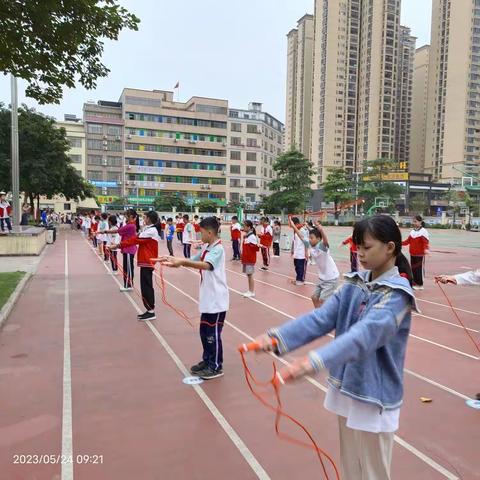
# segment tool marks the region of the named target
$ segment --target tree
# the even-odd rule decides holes
[[[311,184],[314,173],[311,162],[298,150],[293,149],[277,157],[273,165],[273,170],[277,173],[277,178],[270,182],[269,187],[274,193],[270,196],[270,200],[277,209],[285,209],[291,213],[299,212],[304,210],[306,203],[312,194]]]
[[[351,182],[347,178],[347,174],[345,170],[341,168],[332,168],[323,184],[324,193],[326,201],[334,203],[335,219],[338,219],[340,212],[338,208],[339,204],[346,202],[352,199],[351,188]]]
[[[154,199],[154,206],[155,210],[160,211],[171,211],[175,206],[178,211],[183,211],[187,210],[187,205],[183,198],[179,194],[178,192],[166,192]]]
[[[218,205],[215,201],[208,199],[204,199],[196,204],[200,212],[216,212]]]
[[[261,201],[257,209],[262,210],[266,213],[272,214],[277,213],[281,213],[282,208],[281,205],[281,199],[279,198],[282,192],[277,192],[268,196],[265,195],[261,196]]]
[[[426,213],[429,207],[428,202],[424,195],[420,194],[421,195],[416,195],[410,198],[409,205],[409,211],[414,212],[422,215]]]
[[[377,160],[366,161],[364,165],[363,174],[359,183],[359,196],[365,198],[365,203],[364,207],[368,209],[375,205],[375,198],[389,198],[391,209],[394,208],[395,201],[403,191],[403,187],[392,181],[387,180],[385,175],[397,169],[397,162],[390,159],[375,159]]]
[[[61,194],[65,196],[68,200],[72,199],[93,197],[93,187],[81,177],[72,165],[71,160],[67,153],[71,148],[66,136],[65,128],[56,128],[54,120],[24,106],[19,111],[18,123],[19,127],[20,190],[24,192],[32,207],[35,198],[38,204],[41,194],[50,197]],[[11,132],[10,120],[11,116],[10,111],[0,104],[0,187],[5,190],[11,190],[10,130]]]
[[[122,29],[138,30],[139,19],[118,4],[117,0],[90,0],[68,1],[56,0],[42,1],[20,0],[0,0],[0,16],[2,20],[0,31],[0,71],[12,74],[27,81],[26,95],[37,100],[41,104],[60,102],[64,87],[74,88],[76,80],[87,89],[95,89],[97,79],[108,75],[109,69],[101,62],[104,46],[102,39],[117,40]]]

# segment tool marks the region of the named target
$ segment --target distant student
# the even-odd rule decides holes
[[[193,221],[193,225],[195,233],[195,240],[196,246],[195,244],[195,249],[200,250],[202,249],[201,240],[201,233],[199,216],[198,215],[194,215]]]
[[[121,291],[129,291],[133,290],[134,272],[134,259],[137,249],[136,245],[132,244],[127,246],[121,246],[121,251],[123,259],[123,276],[124,284],[123,288],[120,288]],[[125,219],[126,217],[126,224],[118,229],[118,233],[120,236],[120,245],[124,242],[136,237],[140,229],[138,216],[136,210],[130,209],[126,211]]]
[[[183,253],[185,258],[190,258],[191,254],[191,246],[194,241],[195,243],[195,231],[192,223],[190,223],[188,214],[184,214],[183,217],[183,225],[184,223],[182,238],[183,249]]]
[[[111,263],[112,273],[116,273],[118,270],[118,253],[116,249],[114,250],[111,249],[112,245],[118,245],[121,241],[120,235],[118,234],[117,217],[116,215],[109,215],[108,218],[108,230],[104,232],[105,240],[106,242],[105,249],[108,253],[109,258]]]
[[[206,380],[217,378],[223,375],[223,349],[221,335],[227,311],[229,307],[229,296],[225,268],[225,253],[218,236],[219,222],[213,217],[207,217],[200,222],[201,236],[201,241],[205,244],[201,252],[191,259],[184,259],[173,257],[163,257],[158,260],[169,267],[178,267],[182,266],[199,269],[201,277],[199,292],[199,310],[201,315],[200,324],[200,336],[203,348],[202,360],[190,369],[192,374]]]
[[[166,231],[166,236],[167,246],[169,253],[170,257],[174,255],[173,250],[173,246],[172,244],[175,233],[175,227],[173,223],[173,220],[170,216],[167,220]]]
[[[155,298],[153,284],[153,275],[154,265],[151,260],[153,258],[158,258],[158,243],[160,239],[159,233],[160,227],[158,223],[158,214],[154,211],[148,211],[144,216],[144,222],[145,228],[136,236],[126,240],[122,240],[119,246],[123,248],[136,245],[139,246],[137,254],[137,264],[140,268],[140,282],[142,299],[146,310],[143,314],[137,315],[138,321],[148,321],[156,319],[155,310]],[[118,246],[112,246],[113,249]]]
[[[275,220],[273,223],[273,228],[272,226],[273,232],[273,247],[274,257],[279,257],[280,255],[280,250],[281,228],[281,224],[279,220]]]
[[[339,271],[330,253],[329,248],[324,244],[328,244],[327,236],[321,225],[319,224],[309,231],[308,239],[304,237],[303,244],[310,249],[310,255],[317,265],[319,281],[311,298],[315,308],[319,308],[329,297],[333,295],[339,284]],[[290,219],[290,225],[293,229],[296,235],[300,238],[303,234],[295,224]]]
[[[270,220],[266,217],[262,217],[261,222],[261,226],[259,235],[260,243],[262,246],[261,250],[263,262],[261,270],[267,271],[269,266],[270,260],[270,249],[272,245],[273,237],[273,230],[270,224]]]
[[[240,260],[240,248],[241,232],[242,228],[238,220],[238,216],[232,216],[230,229],[232,246],[233,252],[233,256],[232,261],[236,261]]]
[[[300,224],[298,217],[291,218],[291,222],[296,228],[293,239],[291,254],[293,256],[295,272],[296,272],[296,279],[292,283],[296,285],[304,285],[305,281],[307,266],[307,257],[308,249],[304,242],[308,237],[309,233],[308,229]]]
[[[244,220],[244,235],[241,254],[242,270],[247,276],[248,280],[248,291],[243,294],[243,297],[250,298],[255,297],[253,276],[255,268],[255,264],[257,259],[257,253],[260,248],[253,223],[249,220]]]
[[[177,239],[183,244],[183,238],[184,222],[182,216],[183,215],[179,215],[175,218],[177,219],[176,224]]]
[[[413,220],[413,225],[414,227],[406,240],[402,242],[402,245],[409,245],[409,249],[412,273],[413,273],[414,284],[413,289],[418,290],[424,290],[423,282],[425,261],[425,257],[429,252],[429,232],[424,228],[425,224],[422,217],[420,215],[416,215]]]
[[[351,272],[355,272],[358,271],[358,257],[357,248],[354,242],[353,241],[352,236],[349,236],[348,238],[343,241],[341,245],[348,245],[350,250],[350,256]]]
[[[98,248],[97,233],[100,220],[100,217],[97,215],[93,215],[93,217],[91,221],[91,238],[94,248]]]
[[[12,231],[12,226],[10,217],[12,209],[9,202],[6,199],[6,193],[2,191],[0,193],[0,223],[1,231],[5,233],[5,225],[9,233]]]
[[[107,244],[107,236],[103,233],[109,229],[108,222],[108,214],[103,211],[100,216],[98,227],[97,240],[98,245],[99,255],[104,257],[104,261],[108,262],[109,258],[108,253],[108,249],[105,248]]]
[[[353,238],[358,248],[360,264],[367,270],[345,274],[345,283],[322,307],[275,328],[255,340],[263,350],[274,350],[280,355],[287,354],[335,331],[335,339],[314,347],[310,352],[279,371],[278,376],[287,382],[304,376],[329,371],[328,388],[323,407],[338,416],[342,480],[387,480],[391,478],[391,465],[395,434],[398,427],[404,391],[404,364],[411,323],[411,311],[415,304],[413,292],[407,280],[401,277],[395,264],[396,258],[401,252],[401,233],[394,220],[387,216],[375,216],[355,223]],[[276,347],[272,345],[272,337],[277,341]],[[302,388],[303,383],[297,382],[297,388]]]
[[[160,222],[160,236],[161,240],[164,240],[165,238],[165,234],[166,224],[167,224],[165,216],[162,216]]]

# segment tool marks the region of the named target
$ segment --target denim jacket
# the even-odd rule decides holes
[[[403,371],[406,348],[411,322],[411,310],[415,305],[415,299],[408,281],[399,275],[396,266],[373,281],[369,283],[370,270],[345,274],[345,282],[326,303],[317,309],[268,332],[270,336],[278,340],[278,351],[280,355],[298,348],[335,330],[335,339],[324,346],[310,352],[309,357],[313,367],[318,371],[325,369],[329,370],[329,384],[354,399],[378,405],[382,409],[392,410],[400,407],[403,396]]]

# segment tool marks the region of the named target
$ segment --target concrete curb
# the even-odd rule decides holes
[[[0,311],[0,331],[2,326],[6,323],[7,319],[17,300],[32,275],[30,272],[26,272],[25,274],[16,287],[5,304]]]

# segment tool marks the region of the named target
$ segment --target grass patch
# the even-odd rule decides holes
[[[21,271],[14,272],[0,272],[0,310],[4,305],[10,296],[13,292],[20,281],[25,274],[25,272]]]

